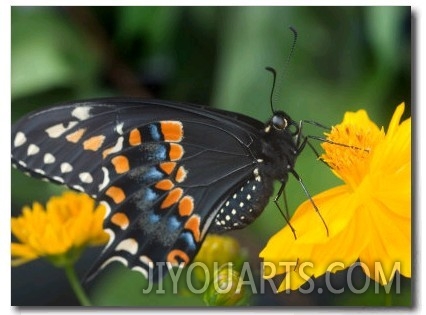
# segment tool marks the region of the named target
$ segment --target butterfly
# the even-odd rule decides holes
[[[90,272],[89,279],[112,262],[117,261],[145,276],[158,274],[158,263],[167,263],[171,266],[182,266],[190,263],[198,251],[207,233],[216,233],[243,228],[251,223],[261,214],[273,192],[273,181],[280,181],[283,190],[290,173],[297,175],[294,170],[295,163],[307,140],[301,133],[301,123],[294,121],[284,111],[274,111],[271,118],[265,123],[242,114],[197,105],[166,101],[127,98],[123,99],[108,98],[94,100],[71,102],[29,113],[12,125],[12,165],[31,176],[64,185],[74,190],[87,193],[106,207],[107,213],[104,222],[104,229],[110,236],[109,242]]]

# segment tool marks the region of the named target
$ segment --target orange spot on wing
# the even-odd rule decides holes
[[[121,212],[116,212],[111,218],[111,222],[116,225],[118,226],[123,230],[125,230],[129,225],[129,220],[126,214],[125,214]]]
[[[161,180],[154,186],[158,189],[163,190],[171,190],[174,186],[174,185],[172,181],[168,179],[163,179],[165,180]]]
[[[167,256],[167,261],[173,265],[174,266],[178,265],[183,262],[185,265],[189,263],[189,259],[190,260],[188,256],[184,251],[178,249],[174,249],[170,251]]]
[[[161,126],[161,130],[163,137],[165,141],[174,142],[179,142],[182,140],[183,134],[183,128],[181,122],[177,121],[162,121],[160,122]]]
[[[69,142],[76,143],[79,141],[85,132],[86,130],[86,128],[82,128],[74,132],[67,135],[66,138]]]
[[[164,163],[160,163],[160,167],[165,173],[169,175],[173,171],[176,166],[176,163],[174,162],[162,162]]]
[[[117,174],[121,174],[126,172],[130,170],[129,162],[126,156],[120,155],[121,156],[117,156],[111,159],[111,161],[114,166],[115,170]]]
[[[117,204],[121,203],[125,198],[126,197],[124,192],[121,188],[114,186],[112,186],[108,188],[108,190],[104,193],[108,196]]]
[[[167,196],[163,201],[161,205],[162,210],[163,209],[169,207],[174,204],[178,202],[181,197],[182,197],[183,191],[181,188],[175,188],[169,192]]]
[[[94,136],[84,141],[83,144],[84,150],[88,150],[97,151],[102,145],[105,139],[105,136],[101,135],[97,136]]]
[[[192,214],[194,207],[194,201],[192,197],[190,196],[184,196],[180,201],[178,207],[180,217],[181,216],[188,216]]]
[[[192,233],[196,242],[199,242],[201,233],[200,232],[200,217],[197,215],[192,215],[186,222],[184,228],[190,230]]]
[[[175,180],[179,183],[183,182],[185,179],[187,175],[187,172],[183,166],[180,166],[177,171],[176,173]]]
[[[132,146],[136,146],[141,144],[142,142],[142,138],[139,130],[135,128],[130,131],[129,140],[129,144]]]
[[[173,143],[170,143],[169,156],[170,160],[173,161],[180,160],[182,157],[184,153],[183,147],[181,145]]]

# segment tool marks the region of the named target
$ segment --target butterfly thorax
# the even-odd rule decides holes
[[[298,127],[284,112],[278,112],[266,123],[262,132],[261,141],[261,150],[257,160],[256,167],[248,179],[239,186],[234,189],[216,215],[214,224],[210,230],[212,232],[220,232],[233,229],[241,229],[252,223],[263,211],[273,192],[273,181],[277,180],[284,184],[287,182],[289,170],[293,168],[298,154],[297,143],[297,138],[289,129],[290,125]]]
[[[299,134],[297,125],[288,115],[283,112],[276,112],[272,118],[266,123],[263,131],[262,142],[262,148],[263,162],[261,170],[265,175],[283,183],[287,182],[289,171],[293,169],[299,152],[298,145],[297,143]],[[289,130],[296,127],[296,131]]]

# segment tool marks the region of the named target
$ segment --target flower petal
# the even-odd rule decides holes
[[[369,225],[358,219],[355,213],[358,209],[359,203],[353,195],[347,192],[346,186],[340,186],[324,192],[313,198],[327,224],[329,235],[325,233],[325,227],[310,203],[306,202],[299,207],[291,220],[292,225],[296,230],[297,238],[296,240],[288,225],[273,236],[259,255],[265,261],[275,265],[277,274],[287,272],[285,283],[280,289],[296,288],[304,283],[311,276],[317,277],[329,271],[329,266],[338,261],[347,268],[357,260],[361,252],[369,240]],[[306,272],[307,277],[296,276],[297,269],[291,273],[285,263],[292,263],[300,265],[306,262],[312,263],[312,268]]]
[[[277,290],[279,292],[290,290],[296,290],[298,289],[309,280],[309,278],[306,273],[302,272],[299,271],[301,270],[292,270],[286,274],[284,279],[281,283]]]
[[[343,185],[325,191],[317,195],[312,198],[319,211],[318,214],[312,204],[309,200],[301,204],[296,211],[291,220],[291,224],[295,228],[298,242],[315,244],[323,242],[326,242],[344,229],[353,217],[358,201],[351,196],[350,191],[347,186]],[[325,226],[321,219],[322,216],[328,229],[328,234]]]
[[[407,218],[411,218],[411,119],[407,119],[398,127],[394,126],[392,136],[387,135],[384,141],[376,149],[371,162],[369,178],[374,189],[372,193],[375,199],[379,200],[391,211],[400,216]]]
[[[404,102],[397,106],[397,107],[393,115],[387,131],[387,136],[392,136],[395,131],[398,127],[401,118],[405,108],[405,104]]]
[[[360,255],[360,259],[366,266],[370,270],[371,278],[385,285],[387,281],[379,277],[378,268],[383,268],[385,276],[385,279],[389,280],[394,271],[397,270],[407,277],[411,277],[411,220],[396,216],[390,211],[386,211],[382,204],[372,202],[369,206],[369,211],[372,225],[374,226],[374,232],[372,234],[370,243]]]
[[[35,259],[38,258],[38,254],[30,247],[22,244],[16,243],[11,243],[11,247],[12,265],[14,266],[22,264]]]

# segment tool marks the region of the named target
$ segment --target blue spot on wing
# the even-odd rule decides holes
[[[172,230],[176,230],[180,228],[182,224],[179,221],[175,216],[171,216],[173,217],[169,217],[168,222],[168,227]]]
[[[152,189],[148,188],[143,188],[134,193],[133,198],[136,208],[137,209],[142,212],[152,209],[155,203],[159,197],[159,194],[153,191]]]
[[[183,248],[187,248],[187,250],[192,251],[196,250],[197,247],[193,237],[191,233],[189,232],[182,232],[179,237],[178,240],[179,243],[181,243]]]
[[[149,201],[155,201],[159,196],[159,194],[155,193],[152,189],[148,188],[147,187],[145,195],[145,199]]]
[[[161,217],[158,215],[153,213],[149,215],[149,219],[150,223],[155,223],[160,221]]]
[[[167,158],[167,148],[164,144],[154,143],[149,143],[144,146],[141,156],[145,160],[150,162],[159,161],[165,161]]]
[[[156,141],[160,141],[161,139],[161,135],[158,126],[155,124],[151,124],[148,126],[149,130],[152,140]]]
[[[157,160],[162,160],[160,161],[166,160],[167,156],[167,150],[165,146],[164,145],[160,145],[155,152],[155,156]]]
[[[164,178],[164,174],[161,172],[155,167],[148,167],[150,168],[146,170],[143,177],[148,180],[153,180],[157,181]]]

